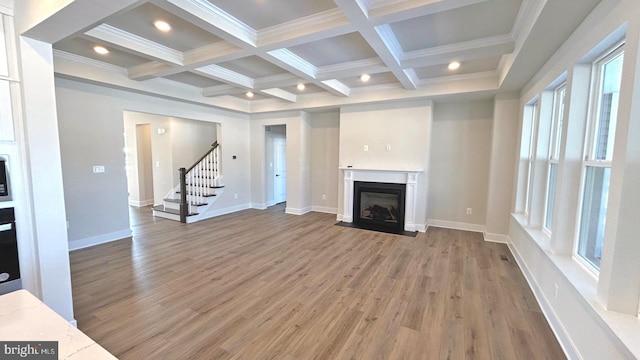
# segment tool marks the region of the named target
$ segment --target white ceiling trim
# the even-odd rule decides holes
[[[207,66],[196,68],[195,72],[218,81],[229,83],[234,85],[249,89],[253,89],[254,83],[253,79],[220,66],[216,65],[207,65]]]
[[[77,55],[62,51],[61,50],[53,49],[54,58],[67,60],[98,68],[104,70],[116,73],[127,75],[128,73],[126,68],[114,65],[96,60],[82,56]]]
[[[331,79],[358,76],[363,73],[374,74],[390,71],[384,63],[379,57],[372,58],[330,65],[318,68],[317,73],[317,79]]]
[[[403,54],[402,61],[402,67],[407,68],[419,67],[446,64],[453,60],[461,61],[498,56],[512,52],[514,48],[514,39],[509,35],[501,35],[497,36],[474,40],[407,52]]]
[[[85,33],[86,35],[111,44],[122,49],[130,49],[138,53],[142,56],[155,59],[169,63],[179,65],[183,65],[183,58],[182,53],[178,51],[159,44],[117,28],[106,24],[102,24],[97,27],[90,30]]]
[[[254,79],[254,89],[266,89],[276,87],[282,87],[293,86],[298,84],[307,82],[306,80],[292,74],[288,73],[283,73]]]
[[[274,63],[279,66],[289,70],[303,77],[315,80],[317,69],[316,67],[291,51],[283,48],[283,49],[274,50],[267,52],[271,59],[264,59]]]
[[[245,91],[236,86],[228,84],[222,84],[224,85],[219,85],[208,87],[202,89],[202,96],[207,97],[213,97],[234,94],[240,94]]]
[[[356,31],[342,11],[337,9],[332,9],[274,26],[264,29],[258,31],[258,35],[257,46],[264,50],[269,50],[290,47],[309,42],[342,35]]]
[[[139,81],[146,80],[156,77],[161,76],[164,74],[168,75],[180,69],[179,67],[170,66],[164,63],[156,61],[151,62],[131,67],[127,69],[130,79]]]
[[[284,90],[277,88],[272,88],[268,89],[261,90],[258,92],[269,95],[276,98],[291,102],[296,102],[298,96],[294,94]]]
[[[203,46],[183,53],[184,62],[185,66],[192,67],[196,67],[211,63],[212,62],[222,62],[234,60],[242,57],[245,55],[241,49],[227,42],[222,41],[212,44]]]
[[[257,32],[255,30],[211,3],[205,0],[166,0],[170,3],[192,15],[221,30],[225,39],[238,45],[248,45],[255,48],[257,41]],[[231,39],[227,36],[225,34],[231,35]]]
[[[325,80],[321,82],[321,83],[326,86],[323,87],[327,87],[331,88],[333,93],[340,96],[349,96],[351,90],[348,86],[341,82],[335,79],[330,79],[332,80]]]
[[[488,0],[387,0],[375,2],[369,12],[369,17],[372,23],[376,25],[386,23],[391,23],[398,22],[418,17],[430,15],[441,12],[484,2]]]
[[[402,85],[407,89],[415,89],[416,87],[414,80],[407,76],[401,67],[399,61],[401,53],[398,49],[400,47],[395,36],[388,25],[380,26],[375,28],[370,24],[366,15],[357,3],[355,3],[351,0],[333,0],[349,18],[356,27],[360,33]]]

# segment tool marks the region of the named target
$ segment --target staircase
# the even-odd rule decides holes
[[[220,146],[216,141],[210,150],[188,169],[180,168],[179,184],[171,190],[163,200],[163,204],[159,205],[153,207],[153,216],[179,221],[185,223],[192,223],[208,217],[206,214],[218,197],[222,195],[224,191],[224,187],[222,184],[222,175],[220,171]]]

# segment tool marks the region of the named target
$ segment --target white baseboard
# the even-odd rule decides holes
[[[303,215],[313,210],[311,206],[300,209],[296,208],[286,207],[285,212],[285,213],[289,214],[298,215]]]
[[[440,227],[444,228],[460,230],[466,231],[479,232],[484,233],[485,229],[484,225],[466,223],[449,221],[442,220],[428,219],[428,226]]]
[[[488,242],[492,242],[499,243],[508,244],[510,243],[510,239],[508,235],[507,235],[488,233],[484,232],[484,240]]]
[[[426,232],[428,225],[424,224],[415,224],[416,231],[421,232]]]
[[[342,221],[343,219],[343,214],[337,214],[336,220],[338,221]]]
[[[138,201],[129,199],[129,204],[130,206],[141,207],[149,206],[154,204],[154,200],[152,199]]]
[[[567,332],[540,287],[515,246],[509,237],[507,245],[512,255],[525,278],[536,299],[537,302],[557,339],[566,355],[568,359],[580,359],[582,358],[576,348]]]
[[[249,207],[253,209],[264,210],[268,207],[266,203],[251,203]]]
[[[229,207],[220,209],[214,209],[210,210],[198,217],[192,222],[194,222],[215,217],[232,213],[248,209],[253,208],[253,204],[245,203],[247,204],[242,204]]]
[[[72,251],[110,242],[132,237],[132,233],[130,229],[129,229],[119,231],[95,236],[82,239],[74,240],[69,241],[69,251]]]
[[[335,214],[337,213],[337,208],[328,207],[316,206],[312,206],[311,209],[312,209],[311,211],[324,213]]]

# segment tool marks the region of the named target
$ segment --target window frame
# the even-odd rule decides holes
[[[580,241],[583,217],[585,194],[585,188],[587,181],[587,174],[588,168],[612,168],[613,147],[615,143],[615,131],[617,119],[617,111],[615,120],[609,129],[614,130],[609,132],[608,136],[613,136],[607,144],[607,147],[611,146],[611,152],[607,151],[606,159],[596,159],[597,139],[597,129],[601,119],[602,90],[604,86],[604,67],[619,56],[625,54],[624,41],[611,48],[593,62],[592,71],[592,81],[588,106],[589,110],[585,135],[583,154],[583,160],[581,166],[580,193],[574,235],[572,258],[576,261],[592,275],[598,280],[601,269],[582,256],[579,252],[581,244]],[[606,227],[606,211],[604,217],[605,229]]]
[[[554,96],[552,120],[548,153],[547,170],[545,193],[544,214],[543,212],[542,230],[548,237],[552,234],[552,229],[547,227],[548,221],[554,218],[548,219],[549,213],[550,190],[551,188],[551,170],[553,165],[555,165],[556,171],[556,183],[554,184],[554,203],[557,187],[557,175],[559,167],[559,162],[562,133],[562,125],[564,121],[566,102],[566,94],[567,86],[566,82],[558,86],[554,90]]]

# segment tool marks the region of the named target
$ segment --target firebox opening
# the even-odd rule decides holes
[[[354,184],[354,222],[357,227],[373,230],[396,233],[402,233],[404,229],[405,194],[406,188],[405,184],[367,182],[355,181]]]

